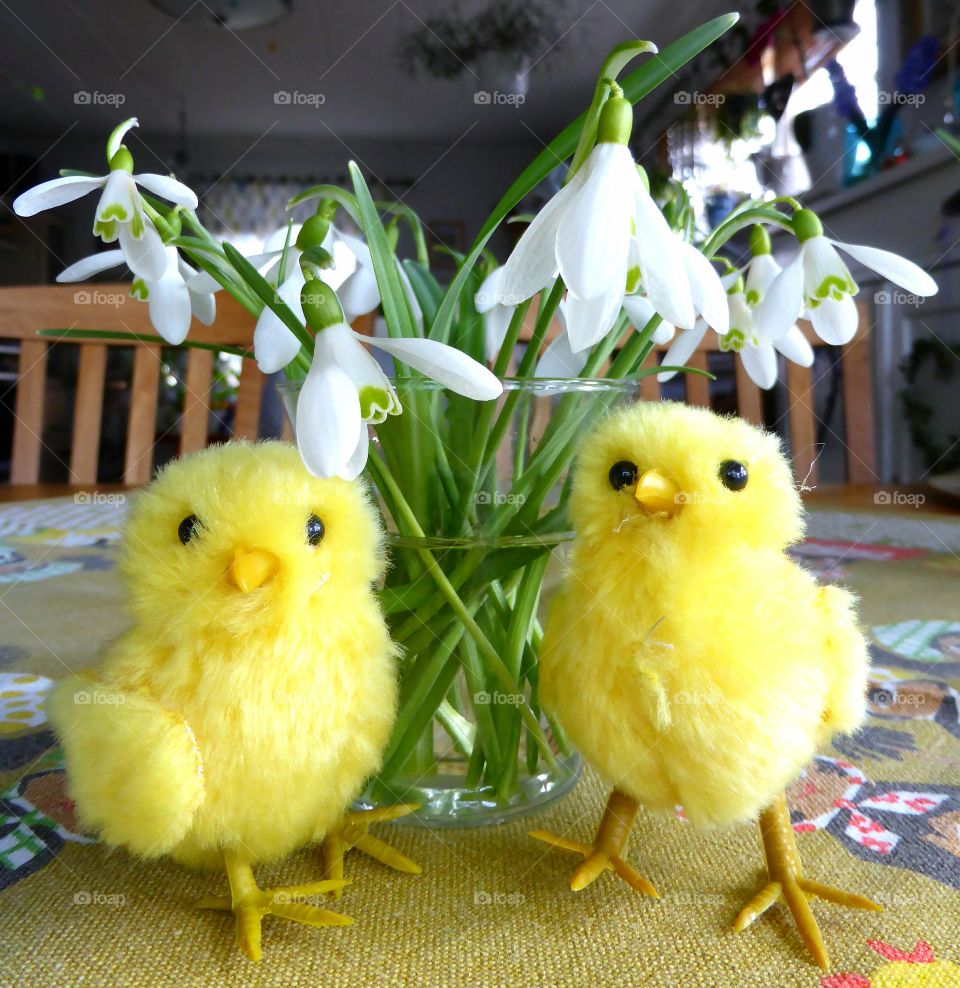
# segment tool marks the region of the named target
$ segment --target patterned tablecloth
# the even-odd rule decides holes
[[[761,875],[756,833],[749,826],[711,835],[694,833],[682,820],[640,815],[629,854],[664,894],[655,902],[608,878],[575,896],[566,888],[572,861],[527,839],[525,830],[543,825],[585,840],[591,836],[605,797],[599,780],[588,772],[572,794],[537,817],[504,827],[438,833],[395,826],[390,840],[425,866],[422,878],[395,875],[360,857],[347,862],[355,882],[339,905],[358,921],[352,928],[315,930],[266,919],[263,964],[255,968],[234,947],[230,916],[190,910],[194,899],[226,885],[222,876],[194,875],[166,862],[145,864],[97,844],[78,831],[64,785],[62,758],[45,723],[43,699],[53,680],[93,661],[125,624],[115,568],[120,524],[127,508],[122,494],[7,506],[0,511],[0,829],[0,985],[491,985],[604,984],[682,986],[960,987],[960,523],[885,507],[866,515],[818,511],[798,555],[825,580],[844,582],[859,592],[874,654],[871,714],[864,731],[821,752],[790,792],[791,810],[807,872],[813,877],[869,895],[888,907],[878,915],[814,905],[835,964],[827,977],[808,961],[781,907],[739,937],[726,930]],[[307,881],[320,868],[316,850],[307,850],[259,876],[263,885]]]

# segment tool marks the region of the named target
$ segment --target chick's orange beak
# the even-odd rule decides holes
[[[680,489],[676,483],[655,469],[650,469],[643,473],[639,479],[634,494],[635,499],[648,514],[655,515],[664,515],[670,519],[680,512],[682,501],[680,497]]]
[[[229,581],[241,592],[247,593],[260,587],[270,580],[279,568],[279,559],[267,550],[254,548],[245,551],[237,550],[236,554],[227,574]]]

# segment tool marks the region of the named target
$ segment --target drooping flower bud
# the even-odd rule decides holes
[[[772,254],[772,246],[769,234],[765,227],[761,224],[756,224],[751,228],[749,240],[750,252],[753,257]]]
[[[630,101],[623,97],[618,87],[604,104],[599,117],[597,133],[597,143],[611,143],[627,145],[631,135],[633,120],[633,109]]]
[[[132,155],[126,146],[121,146],[113,155],[109,161],[109,167],[111,171],[124,171],[131,175],[134,169],[134,165]]]
[[[818,217],[810,209],[799,209],[794,214],[792,221],[793,229],[799,243],[803,243],[823,234],[823,227]]]
[[[344,316],[342,308],[334,290],[320,279],[315,277],[307,280],[301,291],[301,303],[307,325],[313,332],[318,333],[329,326],[344,322]]]

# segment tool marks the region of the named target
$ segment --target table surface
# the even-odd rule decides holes
[[[858,913],[819,903],[813,906],[834,960],[833,982],[810,963],[780,905],[741,936],[727,933],[732,917],[761,880],[761,861],[754,827],[700,834],[679,818],[639,814],[627,858],[659,887],[661,900],[645,899],[608,875],[580,894],[569,892],[572,859],[529,840],[526,831],[541,826],[583,841],[591,838],[605,798],[605,786],[588,770],[570,795],[523,821],[494,828],[435,832],[397,825],[379,833],[425,867],[421,877],[392,874],[354,852],[347,861],[352,884],[336,907],[356,919],[352,928],[314,930],[270,918],[264,921],[264,964],[254,967],[235,948],[230,916],[190,909],[197,897],[226,890],[224,876],[189,873],[167,861],[138,861],[91,841],[80,832],[65,786],[61,754],[45,723],[42,699],[54,680],[96,661],[104,646],[126,626],[116,566],[120,527],[131,492],[99,487],[98,496],[0,505],[0,790],[0,983],[14,985],[370,985],[532,985],[775,986],[822,988],[960,987],[960,519],[942,512],[934,495],[922,503],[875,499],[872,488],[809,494],[808,538],[795,554],[823,580],[844,583],[856,591],[873,655],[870,717],[860,734],[825,747],[788,794],[807,875],[870,896],[886,906],[884,913]],[[308,848],[275,867],[257,869],[262,886],[314,881],[321,866],[316,851]]]

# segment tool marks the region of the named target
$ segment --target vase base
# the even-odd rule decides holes
[[[558,758],[555,768],[521,778],[508,796],[499,797],[494,786],[467,787],[463,773],[456,772],[457,764],[442,763],[435,772],[424,775],[395,776],[387,787],[382,781],[374,781],[354,803],[354,809],[362,810],[393,803],[412,803],[420,805],[417,811],[396,821],[396,825],[408,825],[432,828],[461,828],[498,825],[533,814],[568,793],[576,783],[580,775],[581,761],[577,754]]]

